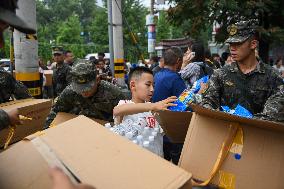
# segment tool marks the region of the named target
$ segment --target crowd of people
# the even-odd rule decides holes
[[[127,86],[131,97],[117,86],[110,67],[109,61],[104,58],[104,53],[99,53],[97,57],[91,57],[89,61],[83,60],[74,61],[73,53],[58,46],[52,48],[53,61],[45,65],[40,58],[39,63],[39,71],[42,76],[43,91],[46,98],[56,98],[45,124],[45,129],[48,129],[58,112],[66,112],[79,115],[83,115],[112,122],[121,123],[127,118],[132,119],[145,119],[148,127],[161,127],[153,115],[158,110],[166,110],[171,106],[175,106],[174,102],[184,90],[192,87],[196,81],[206,75],[210,77],[209,82],[201,86],[202,94],[201,100],[197,104],[210,109],[221,110],[221,106],[225,105],[233,108],[240,104],[252,113],[256,119],[261,119],[279,122],[284,122],[284,90],[283,83],[284,69],[282,59],[278,59],[273,67],[263,62],[257,55],[256,50],[258,46],[258,33],[256,29],[256,24],[253,20],[239,21],[228,28],[229,37],[226,41],[229,45],[230,53],[223,53],[221,57],[217,54],[210,55],[202,43],[197,41],[190,44],[184,53],[180,47],[169,47],[163,54],[161,58],[153,57],[143,66],[132,65],[126,64],[125,69]],[[30,98],[31,96],[25,86],[4,70],[0,70],[0,103],[9,101],[12,97],[16,99]],[[0,29],[1,35],[8,26],[12,26],[24,33],[34,33],[35,31],[14,14],[16,7],[16,1],[5,0],[0,2],[1,11],[9,11],[8,15],[0,14]],[[184,144],[171,142],[165,134],[163,140],[163,157],[167,160],[177,164]],[[69,180],[59,169],[53,169],[50,174],[54,182],[54,188],[93,188],[90,186],[74,186]],[[0,110],[0,130],[12,124],[20,124],[19,114],[16,109],[8,112]],[[44,70],[53,70],[52,86],[44,86]],[[14,19],[9,19],[10,14],[15,15]],[[1,37],[1,48],[4,41]]]

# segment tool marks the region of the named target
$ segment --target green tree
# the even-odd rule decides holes
[[[177,25],[187,23],[188,27],[188,35],[195,37],[198,37],[202,31],[207,31],[209,26],[210,28],[215,20],[222,25],[215,38],[222,43],[225,40],[227,36],[226,30],[227,26],[241,19],[258,19],[261,33],[260,44],[260,48],[259,52],[262,59],[266,61],[268,60],[268,56],[269,44],[276,42],[284,42],[284,22],[282,21],[284,18],[284,1],[274,0],[249,0],[245,1],[241,0],[206,0],[202,1],[196,0],[169,0],[175,3],[175,7],[171,7],[168,11],[168,16],[171,22]]]
[[[159,16],[156,29],[156,39],[157,43],[161,41],[163,39],[168,39],[172,37],[171,35],[172,29],[170,25],[170,24],[166,18],[166,12],[164,11],[160,11],[159,14]]]
[[[142,5],[140,0],[123,0],[122,3],[123,10],[122,10],[124,18],[126,19],[139,44],[140,49],[142,53],[143,53],[145,57],[147,54],[147,30],[146,25],[145,27],[146,21],[147,9]],[[134,44],[131,38],[129,28],[124,20],[123,22],[124,26],[123,30],[124,40],[124,50],[126,59],[132,62],[137,62],[139,58],[139,54],[137,48]]]
[[[108,27],[108,19],[107,10],[103,8],[99,9],[97,9],[97,12],[95,17],[92,22],[90,32],[91,30],[91,39],[95,46],[94,52],[108,52],[109,50],[109,46]]]

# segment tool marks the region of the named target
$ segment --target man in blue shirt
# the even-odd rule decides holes
[[[180,70],[183,58],[183,54],[180,48],[176,47],[172,47],[165,51],[164,58],[164,66],[154,77],[155,88],[153,98],[153,102],[157,102],[165,99],[171,96],[178,96],[186,89],[186,85],[182,79],[178,74],[179,69]],[[183,145],[182,143],[177,144],[173,143],[164,135],[164,145],[163,143],[164,157],[165,159],[171,161],[177,165],[179,160],[180,155]]]

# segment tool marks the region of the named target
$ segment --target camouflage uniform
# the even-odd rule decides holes
[[[234,108],[239,104],[243,106],[247,109],[254,114],[262,112],[264,107],[265,103],[269,97],[277,92],[279,86],[284,84],[279,74],[271,67],[259,61],[255,69],[249,73],[245,74],[239,69],[237,61],[230,64],[232,65],[227,65],[220,69],[216,70],[210,78],[207,91],[204,93],[201,105],[208,108],[217,109],[224,105]],[[256,31],[255,26],[251,20],[246,22],[239,22],[234,25],[229,26],[228,29],[230,36],[225,42],[232,43],[242,43],[254,35]]]
[[[0,103],[8,102],[10,100],[14,97],[17,99],[20,99],[31,98],[31,96],[28,92],[27,88],[21,83],[20,82],[15,80],[12,75],[4,70],[0,69]],[[3,110],[0,109],[0,130],[8,126],[10,122],[8,114]]]
[[[9,116],[8,115],[5,111],[0,109],[0,130],[1,130],[9,126],[10,122]]]
[[[31,96],[28,92],[27,88],[20,82],[15,80],[11,74],[3,70],[0,70],[0,103],[8,102],[12,97],[12,96],[16,98],[17,99],[22,99],[31,98]]]
[[[209,80],[208,88],[203,97],[201,104],[205,107],[215,109],[219,109],[223,105],[230,106],[228,107],[235,108],[239,104],[243,106],[247,109],[254,114],[262,112],[264,105],[266,101],[271,95],[276,93],[277,89],[283,82],[281,78],[272,67],[261,62],[257,66],[255,70],[247,74],[243,74],[239,69],[236,62],[234,62],[230,65],[227,65],[220,69],[216,70]]]
[[[70,71],[71,71],[71,67],[69,65],[65,64],[64,63],[60,64],[57,63],[56,68],[54,71],[53,76],[53,83],[55,96],[57,96],[67,87],[71,80]]]
[[[87,88],[92,88],[94,87],[92,83],[96,83],[96,71],[91,69],[92,65],[86,65],[79,63],[72,67],[72,73],[71,71],[72,78],[72,82],[59,96],[57,101],[52,108],[46,122],[46,128],[49,126],[56,116],[57,112],[65,112],[74,114],[79,115],[84,115],[88,117],[92,117],[103,120],[112,121],[113,119],[113,108],[117,105],[119,101],[125,99],[125,96],[119,88],[108,82],[102,81],[98,84],[97,89],[94,95],[90,97],[84,97],[80,94]]]
[[[264,106],[264,110],[263,111],[261,114],[258,114],[254,117],[256,118],[273,121],[280,122],[284,122],[284,86],[282,85],[277,93],[271,96],[267,101]]]

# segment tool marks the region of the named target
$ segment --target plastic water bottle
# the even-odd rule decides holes
[[[137,130],[134,130],[127,132],[125,136],[130,140],[134,139],[138,134],[138,131]]]
[[[125,131],[123,127],[123,125],[118,125],[112,128],[114,129],[112,130],[113,132],[122,136],[126,135],[125,134]]]
[[[106,128],[110,129],[112,127],[110,123],[106,123],[105,125],[105,129]]]
[[[144,148],[149,150],[149,141],[145,141],[144,140],[143,145]]]
[[[133,121],[131,119],[127,119],[123,121],[123,124],[131,126],[132,124],[133,126]]]
[[[143,136],[142,135],[138,135],[136,139],[137,139],[138,145],[143,146]]]
[[[144,127],[143,133],[142,134],[144,138],[148,138],[148,137],[150,134],[150,128],[148,127]]]
[[[147,127],[147,122],[145,118],[138,118],[138,122],[137,120],[138,124],[142,127],[141,128]]]
[[[157,133],[158,132],[154,131],[151,133],[152,135],[153,136],[156,138],[157,136]]]
[[[154,143],[155,137],[153,136],[149,136],[148,140],[149,138],[149,150],[153,152],[154,154],[155,152],[155,141]]]
[[[155,131],[158,133],[160,132],[160,128],[159,127],[155,127],[154,130]]]
[[[137,123],[133,123],[132,128],[135,128],[138,132],[140,135],[142,133],[144,128],[140,127],[142,126]]]

